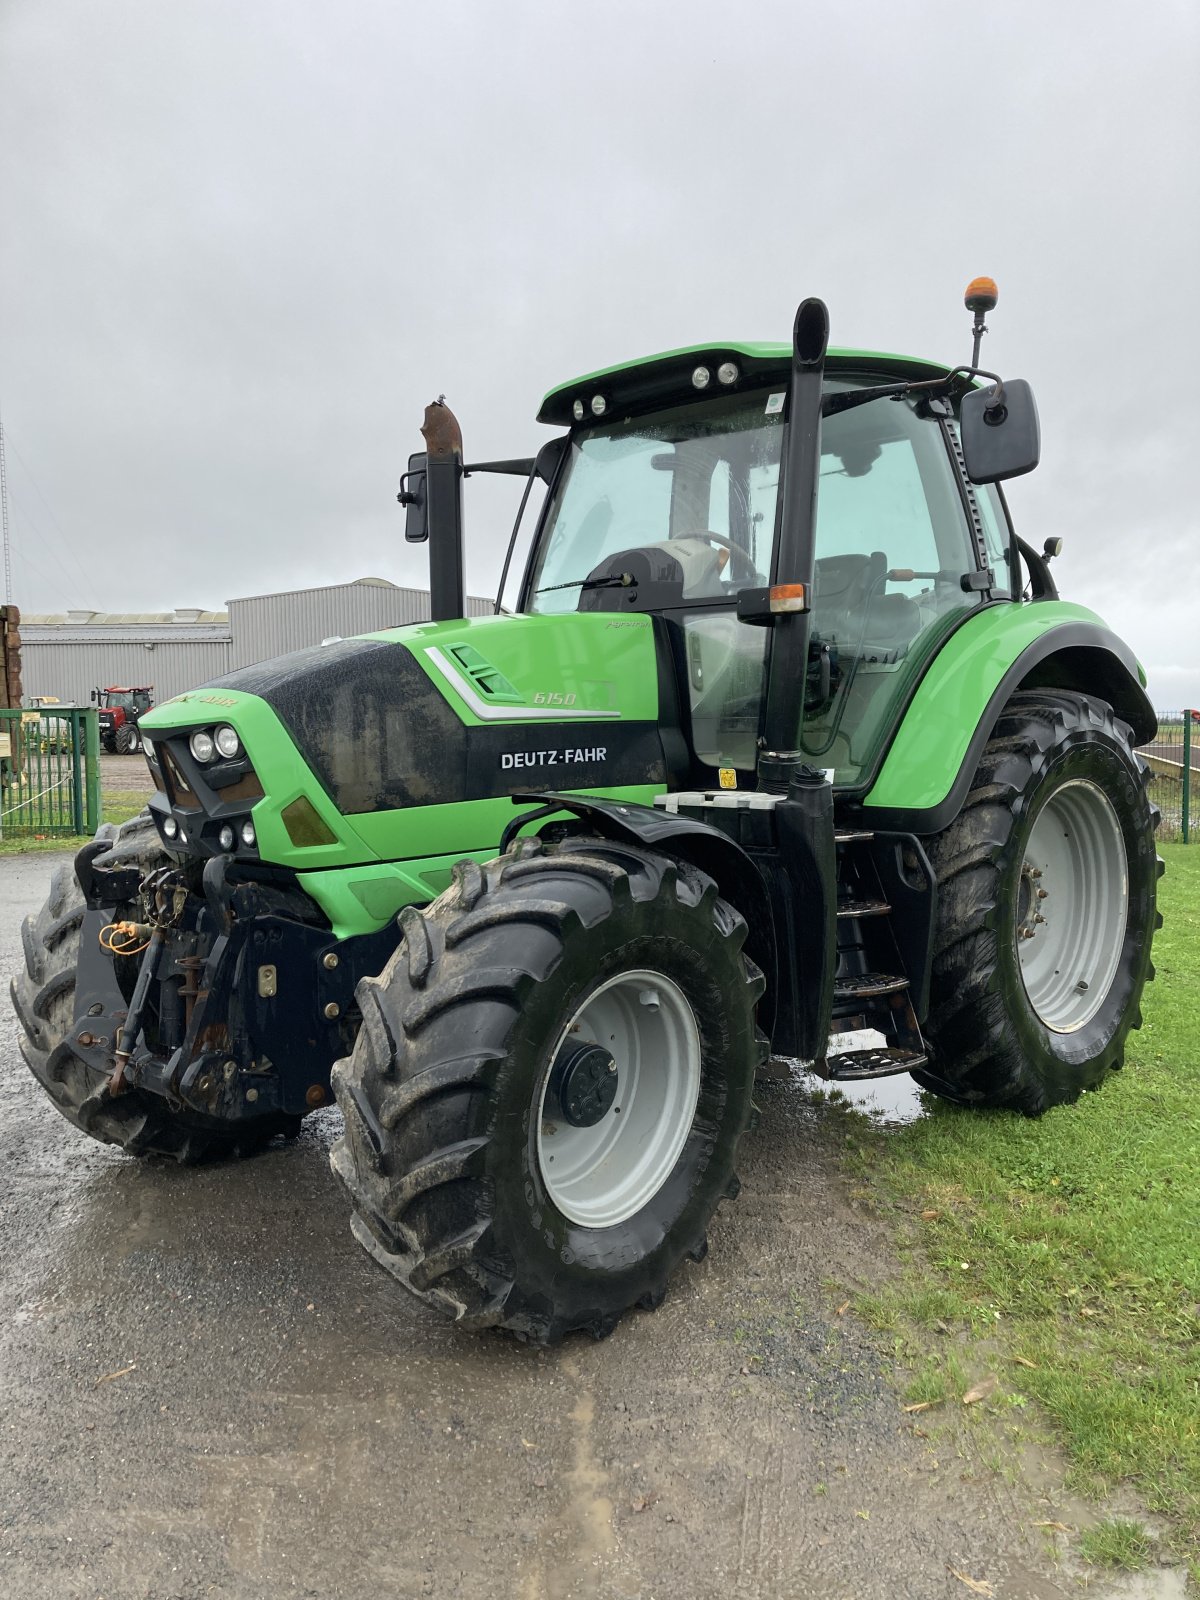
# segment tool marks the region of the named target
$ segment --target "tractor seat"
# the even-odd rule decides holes
[[[881,551],[869,555],[851,554],[821,558],[815,564],[814,625],[816,633],[826,642],[836,642],[842,650],[857,652],[861,640],[862,654],[901,655],[921,631],[923,624],[919,604],[907,596],[883,591],[889,564]]]

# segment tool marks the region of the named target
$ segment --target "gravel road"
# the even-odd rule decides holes
[[[976,1457],[994,1438],[917,1428],[902,1412],[887,1367],[834,1289],[887,1273],[889,1243],[837,1174],[838,1124],[794,1084],[763,1090],[763,1119],[745,1154],[743,1195],[717,1219],[707,1262],[684,1270],[658,1314],[633,1314],[610,1340],[535,1353],[500,1337],[461,1337],[404,1296],[350,1239],[346,1203],[327,1165],[338,1113],[317,1113],[298,1142],[246,1162],[194,1170],[136,1162],[71,1130],[35,1086],[18,1055],[15,1017],[0,1017],[0,1078],[6,1098],[0,1157],[0,1590],[7,1600],[422,1596],[530,1600],[705,1600],[819,1595],[824,1600],[962,1600],[973,1592],[1008,1600],[1043,1600],[1075,1589],[1052,1572],[1031,1521],[1057,1512],[1021,1497]],[[42,901],[55,856],[0,859],[0,968],[16,969],[21,917]]]

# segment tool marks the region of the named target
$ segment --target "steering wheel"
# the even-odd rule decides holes
[[[731,556],[731,575],[736,578],[737,574],[732,569],[735,563],[740,561],[744,567],[744,575],[755,585],[761,585],[762,579],[752,559],[746,551],[726,537],[709,530],[700,530],[683,535],[675,536],[680,539],[704,539],[727,550]]]

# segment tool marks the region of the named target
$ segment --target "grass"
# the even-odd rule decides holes
[[[48,835],[35,837],[19,836],[0,838],[0,857],[22,854],[77,850],[90,840],[90,835]],[[102,796],[102,822],[119,824],[138,814],[145,808],[147,797],[145,791],[103,791]]]
[[[1084,1531],[1080,1539],[1080,1552],[1089,1563],[1135,1571],[1146,1565],[1150,1554],[1150,1541],[1145,1528],[1140,1522],[1109,1518]]]
[[[1200,1047],[1200,988],[1195,982],[1200,935],[1200,848],[1166,845],[1167,874],[1159,890],[1166,923],[1155,939],[1156,982],[1146,991],[1144,1027],[1131,1038],[1125,1068],[1099,1092],[1033,1121],[1005,1113],[969,1113],[937,1102],[930,1115],[901,1130],[863,1132],[855,1160],[876,1198],[900,1218],[905,1239],[916,1244],[899,1282],[859,1304],[867,1320],[894,1333],[901,1352],[916,1352],[913,1398],[946,1398],[971,1374],[998,1372],[997,1402],[1037,1401],[1069,1455],[1073,1486],[1099,1499],[1120,1482],[1133,1486],[1145,1506],[1169,1522],[1168,1548],[1200,1567]],[[1110,1526],[1088,1538],[1093,1549],[1133,1542]],[[944,1360],[930,1363],[939,1332],[944,1335]]]

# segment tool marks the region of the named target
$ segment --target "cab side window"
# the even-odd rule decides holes
[[[1015,595],[1012,542],[1008,520],[996,484],[976,485],[974,491],[980,511],[989,563],[995,574],[994,594]]]

